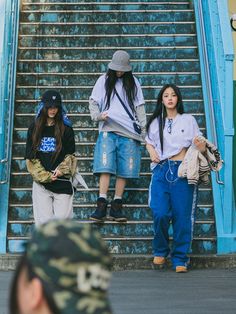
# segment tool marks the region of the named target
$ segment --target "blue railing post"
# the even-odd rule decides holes
[[[233,202],[234,198],[233,191],[233,137],[234,133],[233,120],[233,65],[234,53],[228,13],[228,5],[227,0],[214,0],[208,1],[194,0],[195,13],[198,38],[203,90],[208,138],[212,141],[216,141],[221,152],[224,162],[224,166],[220,174],[220,181],[223,181],[224,185],[218,185],[219,181],[214,180],[214,176],[212,176],[212,180],[217,232],[217,250],[219,254],[236,252],[236,226],[235,222],[236,216]]]
[[[13,129],[14,105],[15,90],[16,68],[17,46],[19,19],[20,0],[2,0],[0,3],[0,16],[1,20],[0,35],[0,64],[1,68],[0,75],[0,151],[0,253],[6,253],[7,224],[8,216],[9,192],[10,167],[11,165],[11,148]]]

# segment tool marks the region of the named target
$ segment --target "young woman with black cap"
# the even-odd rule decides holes
[[[139,178],[140,162],[141,157],[140,148],[140,144],[144,137],[145,132],[146,118],[143,95],[139,81],[133,76],[130,64],[130,58],[128,53],[119,49],[114,54],[112,60],[109,64],[107,73],[99,77],[94,87],[89,100],[89,106],[92,120],[99,122],[99,134],[95,149],[93,170],[95,174],[100,176],[99,183],[99,196],[97,200],[97,208],[90,218],[92,220],[101,222],[106,218],[108,201],[107,200],[107,194],[109,187],[111,174],[116,176],[115,193],[114,199],[111,203],[110,215],[110,219],[119,222],[124,222],[127,220],[122,211],[122,200],[127,178]]]
[[[75,145],[74,132],[68,119],[63,109],[62,104],[61,96],[56,90],[48,90],[42,95],[40,106],[35,120],[30,126],[28,130],[25,156],[27,168],[33,178],[33,186],[32,193],[34,218],[36,226],[54,218],[68,218],[72,217],[73,188],[70,180],[76,169]]]

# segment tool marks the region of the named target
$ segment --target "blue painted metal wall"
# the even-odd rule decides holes
[[[233,65],[234,53],[228,14],[228,5],[227,0],[216,0],[208,1],[194,0],[198,38],[200,56],[204,98],[208,136],[210,140],[214,139],[214,132],[211,121],[210,103],[212,99],[213,109],[214,121],[218,146],[222,154],[224,165],[220,177],[225,185],[220,185],[216,182],[214,174],[212,178],[214,197],[214,204],[217,228],[217,239],[218,247],[217,251],[219,254],[236,252],[236,239],[235,208],[233,192],[233,183],[232,179],[233,171],[233,161],[232,157],[234,128],[233,127]],[[207,60],[204,60],[204,51],[206,52]],[[210,81],[210,89],[206,86]],[[207,70],[209,74],[209,82],[207,76]],[[205,36],[201,32],[202,27]],[[203,41],[203,37],[205,37],[206,42]]]
[[[1,68],[0,75],[0,253],[6,253],[6,242],[7,222],[8,204],[9,185],[10,175],[11,149],[12,138],[14,106],[15,84],[16,62],[17,49],[18,27],[20,0],[6,0],[1,2],[0,7],[0,18],[1,22],[0,35],[0,64]]]

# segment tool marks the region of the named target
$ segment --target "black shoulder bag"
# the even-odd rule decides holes
[[[114,89],[115,93],[123,107],[132,121],[133,121],[133,126],[134,130],[137,134],[141,134],[141,128],[139,124],[137,124],[136,120],[133,115],[129,112],[128,108],[127,108],[122,100],[119,95],[116,89]]]

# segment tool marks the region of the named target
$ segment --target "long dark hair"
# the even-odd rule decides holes
[[[125,90],[128,101],[128,103],[133,113],[135,111],[133,102],[137,94],[137,88],[135,82],[134,75],[133,77],[132,71],[128,71],[130,72],[124,72],[123,77],[122,75],[123,83],[123,87]],[[106,77],[105,87],[106,91],[106,102],[105,109],[109,109],[110,105],[110,101],[112,96],[112,94],[114,91],[115,85],[118,79],[116,75],[116,71],[109,69],[107,70]]]
[[[162,102],[164,93],[167,88],[172,88],[177,96],[178,100],[176,108],[179,114],[183,114],[184,112],[182,97],[180,90],[176,85],[172,84],[165,84],[161,89],[158,95],[157,100],[157,104],[155,109],[152,115],[148,121],[146,127],[147,133],[147,135],[149,130],[150,126],[153,121],[153,120],[157,118],[159,123],[159,128],[160,142],[162,151],[163,153],[163,145],[164,147],[163,140],[163,130],[165,126],[165,120],[167,116],[166,108],[165,107]]]
[[[32,147],[33,153],[35,157],[42,138],[42,134],[47,122],[48,113],[48,109],[47,107],[43,107],[38,118],[37,119],[36,118],[35,125],[32,137]],[[62,108],[58,106],[58,111],[54,119],[55,125],[54,134],[56,141],[56,150],[54,154],[53,153],[52,161],[54,162],[57,158],[62,148],[62,138],[65,130],[65,126],[63,122],[62,113]]]
[[[13,279],[11,285],[9,301],[9,313],[12,314],[20,314],[20,311],[17,297],[18,293],[17,288],[19,279],[21,272],[25,269],[27,273],[28,280],[30,281],[34,278],[39,278],[42,284],[42,288],[44,297],[50,310],[53,314],[60,314],[60,312],[53,299],[51,291],[50,292],[47,284],[46,284],[34,273],[33,268],[27,258],[26,253],[24,253],[24,254],[20,259],[16,268]]]

